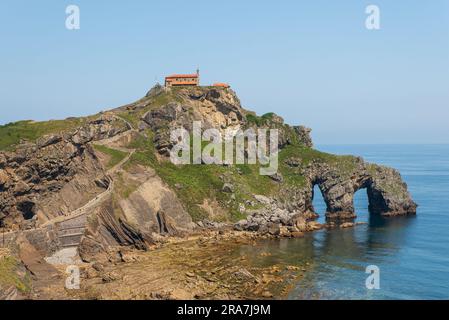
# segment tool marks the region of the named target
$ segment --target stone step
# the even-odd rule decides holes
[[[82,228],[86,226],[86,223],[72,223],[70,224],[61,224],[57,227],[60,229],[69,229],[78,228]]]
[[[78,224],[80,225],[65,226],[61,226],[60,225],[59,230],[67,230],[78,229],[82,228],[83,229],[85,228],[85,224]]]
[[[81,239],[81,237],[85,234],[83,233],[75,233],[73,234],[58,236],[59,239],[63,239],[72,238]]]
[[[70,247],[78,247],[80,243],[79,242],[77,243],[70,243],[62,244],[61,246],[65,248]]]
[[[69,243],[74,243],[78,244],[81,242],[82,234],[78,234],[74,235],[71,235],[63,237],[58,237],[58,239],[61,245],[63,245]]]
[[[69,237],[80,236],[80,237],[84,235],[84,232],[80,233],[78,233],[66,234],[58,235],[58,238],[65,238]]]
[[[71,229],[63,229],[58,231],[58,236],[69,234],[82,233],[86,232],[85,231],[85,228],[73,228]]]

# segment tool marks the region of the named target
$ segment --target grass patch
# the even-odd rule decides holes
[[[252,113],[246,115],[246,118],[249,125],[255,125],[259,127],[270,123],[274,115],[273,111],[269,113],[267,113],[261,116],[258,116],[254,114],[250,114]]]
[[[285,163],[288,158],[297,158],[300,162],[300,168],[305,168],[313,161],[325,163],[336,169],[343,176],[348,176],[352,174],[356,168],[357,158],[352,156],[339,156],[323,152],[307,147],[300,145],[288,145],[281,150],[279,154],[279,169],[288,183],[297,184],[302,187],[306,181],[305,177],[300,175],[298,168],[291,168]]]
[[[176,166],[170,162],[166,161],[159,162],[156,157],[155,150],[152,140],[152,134],[147,138],[141,136],[132,142],[129,147],[137,149],[131,158],[127,166],[138,164],[154,168],[160,177],[174,190],[175,190],[191,216],[196,221],[207,218],[207,214],[200,206],[205,198],[213,198],[213,190],[221,188],[223,183],[221,182],[214,169],[215,166],[206,166],[190,165]]]
[[[53,120],[41,122],[27,121],[21,121],[7,124],[0,127],[0,150],[5,150],[9,151],[14,149],[14,146],[18,144],[22,139],[30,142],[34,142],[41,137],[48,134],[55,134],[69,131],[82,126],[87,122],[88,118],[69,118],[64,120]]]
[[[127,111],[119,114],[119,116],[130,123],[134,129],[138,127],[139,122],[142,115],[142,113],[141,112],[131,111]]]
[[[108,170],[112,168],[125,158],[128,154],[127,152],[119,151],[121,150],[112,149],[102,145],[94,145],[95,150],[100,152],[109,156],[110,158],[106,166]]]
[[[18,269],[19,265],[18,261],[13,257],[7,256],[0,259],[0,284],[4,286],[14,285],[20,292],[25,293],[30,292],[31,288],[31,281],[28,274],[25,274],[23,277],[19,275]]]
[[[132,110],[127,110],[119,113],[118,116],[128,121],[132,125],[135,130],[138,126],[142,118],[147,112],[152,110],[157,109],[171,102],[177,102],[181,103],[183,101],[179,94],[179,88],[172,88],[168,91],[163,91],[155,96],[151,97],[145,97],[130,105],[136,107]]]
[[[254,194],[264,195],[268,196],[273,194],[277,189],[277,185],[272,179],[267,176],[261,175],[259,171],[260,166],[256,164],[240,164],[235,166],[235,171],[237,172],[237,176],[236,180],[242,184],[242,185],[247,186],[247,193]]]
[[[229,220],[234,221],[241,219],[243,216],[238,209],[240,203],[244,203],[247,200],[253,200],[253,194],[271,195],[278,188],[277,184],[268,177],[259,175],[259,165],[238,165],[227,167],[220,165],[175,165],[169,161],[164,160],[158,161],[153,143],[152,132],[147,130],[148,139],[141,135],[128,146],[137,150],[130,159],[130,162],[125,165],[125,169],[137,164],[154,168],[159,176],[175,191],[194,221],[197,221],[208,217],[207,213],[200,207],[206,199],[216,200],[222,208],[226,209],[229,213]],[[226,193],[222,191],[224,183],[223,176],[226,176],[226,180],[235,186],[234,198],[231,198],[232,193]]]

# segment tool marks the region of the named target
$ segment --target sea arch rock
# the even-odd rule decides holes
[[[327,207],[326,214],[326,219],[329,221],[345,222],[356,218],[356,214],[353,201],[355,193],[362,189],[366,189],[368,197],[369,213],[385,216],[389,216],[412,215],[416,214],[417,204],[413,201],[405,183],[397,170],[387,167],[364,162],[361,158],[357,158],[356,165],[352,170],[348,171],[333,167],[327,164],[315,164],[310,180],[310,185],[313,191],[314,186],[318,185]]]

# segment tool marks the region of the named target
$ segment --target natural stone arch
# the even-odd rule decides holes
[[[331,167],[320,165],[314,168],[314,174],[310,180],[311,196],[311,202],[313,201],[314,193],[314,187],[318,185],[326,205],[326,218],[327,222],[341,223],[349,221],[353,221],[356,217],[356,213],[354,207],[354,195],[358,190],[366,189],[368,200],[368,205],[369,213],[385,216],[389,216],[415,214],[417,206],[412,200],[407,188],[400,175],[396,170],[386,167],[366,163],[361,160],[352,172],[342,172]]]

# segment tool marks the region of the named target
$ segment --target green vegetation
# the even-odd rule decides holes
[[[227,208],[230,213],[230,220],[236,221],[242,218],[242,214],[239,211],[238,205],[246,200],[253,200],[252,194],[259,194],[270,195],[276,190],[277,186],[269,177],[259,175],[259,165],[239,165],[228,167],[217,165],[181,165],[177,166],[166,160],[159,161],[156,156],[151,130],[146,132],[148,137],[141,136],[132,142],[129,147],[137,150],[125,168],[138,164],[154,168],[160,177],[176,192],[190,214],[195,221],[207,218],[207,213],[200,207],[206,199],[216,199],[222,208]],[[234,185],[235,189],[232,200],[231,194],[222,192],[224,180],[228,181]]]
[[[128,146],[137,150],[126,167],[138,164],[154,168],[159,176],[176,192],[190,214],[195,221],[208,217],[202,206],[206,199],[216,200],[220,206],[229,212],[229,219],[234,221],[242,218],[238,206],[247,202],[246,200],[254,200],[253,195],[258,194],[269,196],[278,194],[282,186],[267,176],[259,175],[259,165],[253,165],[245,164],[229,166],[213,165],[175,165],[166,159],[160,159],[156,156],[156,152],[153,142],[153,133],[149,130],[145,131],[146,138],[142,134]],[[349,156],[338,156],[318,151],[304,146],[292,138],[292,144],[286,146],[279,152],[279,171],[282,175],[286,185],[300,188],[305,187],[306,179],[301,173],[301,169],[306,167],[312,161],[316,161],[326,163],[344,173],[351,174],[355,168],[356,158]],[[234,191],[230,193],[223,192],[222,189],[225,182],[230,183],[234,186]],[[286,164],[288,158],[295,158],[299,163],[299,167],[291,167]],[[125,189],[124,193],[128,196],[132,190]],[[203,148],[208,144],[204,143]]]
[[[35,142],[38,138],[47,134],[53,134],[70,131],[85,124],[88,118],[69,118],[64,120],[52,120],[43,122],[25,121],[21,121],[0,126],[0,150],[13,150],[15,145],[17,145],[22,140],[33,142]]]
[[[133,127],[133,128],[137,128],[139,123],[141,119],[148,111],[156,109],[171,102],[182,102],[182,98],[178,95],[180,88],[171,88],[171,91],[164,91],[157,95],[153,97],[145,97],[130,105],[129,104],[130,109],[119,113],[118,116],[128,121]]]
[[[302,146],[294,145],[288,145],[280,151],[279,161],[281,162],[289,158],[294,157],[301,159],[301,166],[307,166],[312,160],[326,162],[331,162],[337,159],[338,156],[318,151],[314,149]]]
[[[180,97],[179,92],[182,88],[176,88],[174,87],[167,91],[165,91],[159,94],[152,98],[151,99],[150,104],[152,108],[158,108],[171,102],[182,102],[182,98]]]
[[[102,145],[94,145],[95,150],[99,151],[100,152],[109,156],[110,158],[107,165],[106,164],[107,169],[111,169],[112,168],[125,158],[128,154],[127,152],[119,151],[121,150],[112,149]]]
[[[300,163],[300,168],[305,168],[313,161],[325,163],[335,168],[337,168],[342,175],[351,175],[354,171],[356,167],[356,158],[352,156],[339,156],[323,152],[303,146],[293,144],[285,147],[280,151],[279,158],[279,170],[283,175],[286,182],[294,185],[303,186],[306,181],[304,177],[300,175],[298,169],[292,168],[285,164],[286,160],[292,158],[298,160]]]
[[[273,111],[269,113],[267,113],[261,116],[258,116],[254,114],[250,114],[252,113],[246,115],[247,120],[250,125],[262,126],[270,123],[274,115]]]
[[[404,192],[404,189],[401,189],[402,184],[395,181],[395,179],[378,179],[376,182],[377,185],[387,192],[397,196],[403,197],[406,192]],[[385,170],[385,167],[380,165],[374,164],[368,164],[367,167],[367,171],[368,171],[370,175],[374,177],[379,176],[379,174],[382,169]]]
[[[244,204],[248,206],[248,200],[254,202],[254,194],[269,196],[275,196],[286,186],[301,188],[306,187],[306,179],[301,172],[313,161],[325,163],[337,169],[343,174],[351,175],[354,171],[357,161],[356,157],[348,156],[337,156],[321,152],[305,146],[300,142],[294,128],[284,124],[276,118],[274,113],[270,112],[260,116],[253,113],[246,113],[248,127],[266,127],[282,129],[283,138],[290,142],[279,153],[279,171],[284,179],[284,184],[279,184],[267,176],[263,176],[259,174],[260,165],[243,164],[230,166],[214,165],[174,165],[168,160],[157,156],[153,141],[153,132],[149,129],[132,141],[128,147],[136,150],[129,161],[124,165],[124,169],[131,169],[131,166],[141,165],[153,168],[157,173],[176,193],[194,220],[200,220],[209,216],[203,208],[206,200],[217,201],[220,206],[229,212],[229,220],[238,220],[243,217],[239,210],[239,205]],[[11,148],[22,139],[33,141],[45,134],[66,131],[83,125],[88,118],[72,119],[42,122],[24,121],[0,126],[0,150]],[[140,120],[146,112],[156,109],[171,102],[182,102],[188,91],[181,87],[174,87],[149,97],[145,97],[121,109],[116,114],[130,123],[136,129]],[[129,153],[99,145],[94,145],[95,149],[109,157],[107,168],[112,168],[122,161]],[[115,184],[121,197],[128,198],[139,185],[127,183],[119,173]],[[222,191],[224,183],[231,183],[234,191],[227,193]],[[298,166],[292,167],[285,163],[290,159],[296,159]],[[195,92],[200,92],[208,88],[197,87]],[[203,148],[209,143],[203,142]]]
[[[143,114],[142,112],[128,111],[127,111],[119,114],[120,117],[127,121],[131,124],[133,128],[137,128],[140,121],[140,119]]]
[[[18,261],[12,256],[7,256],[0,259],[0,285],[5,286],[9,286],[14,285],[20,292],[25,293],[29,292],[31,289],[31,281],[28,274],[26,272],[22,277],[18,271],[19,265]]]
[[[176,191],[194,220],[199,220],[208,216],[200,206],[205,198],[213,198],[213,190],[222,187],[222,183],[217,176],[211,166],[200,166],[194,165],[176,166],[168,161],[159,162],[156,157],[151,132],[147,130],[148,138],[141,136],[130,144],[129,148],[134,148],[138,150],[132,157],[128,165],[138,164],[154,168],[162,179]],[[177,186],[183,186],[179,190]]]
[[[52,120],[39,122],[30,120],[19,121],[0,126],[0,151],[13,151],[15,147],[22,140],[34,142],[39,138],[48,134],[56,134],[70,131],[82,126],[89,120],[98,116],[97,114],[89,117],[73,118],[69,118],[62,120]],[[146,107],[123,111],[118,115],[131,123],[136,129],[142,116],[148,111],[162,106],[173,101],[182,102],[182,98],[178,95],[179,88],[175,88],[171,90],[150,98],[145,97],[130,105],[141,105]]]

